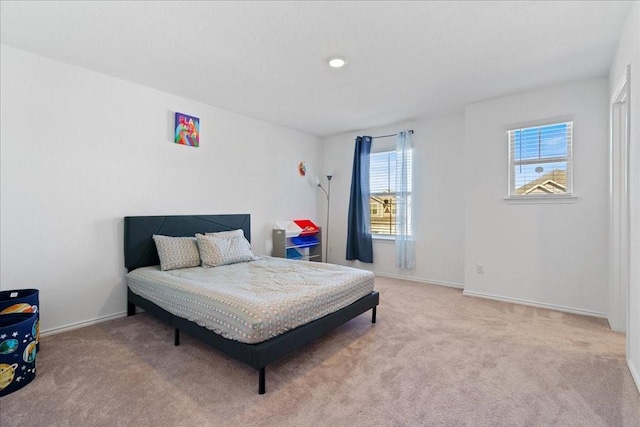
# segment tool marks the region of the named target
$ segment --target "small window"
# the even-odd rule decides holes
[[[396,151],[384,151],[386,152],[371,153],[370,158],[370,209],[371,231],[372,235],[385,236],[396,236],[396,197],[395,190],[396,168]],[[412,183],[408,183],[409,192],[408,196],[410,204]],[[411,160],[408,168],[412,167]]]
[[[563,122],[534,127],[508,130],[509,150],[509,198],[545,197],[571,196],[572,192],[572,130],[573,122]]]

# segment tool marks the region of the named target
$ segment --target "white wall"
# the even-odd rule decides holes
[[[610,72],[609,79],[609,97],[613,96],[617,85],[626,71],[627,65],[631,65],[630,97],[631,113],[630,162],[630,253],[630,290],[629,321],[627,357],[628,364],[640,391],[640,244],[640,3],[635,2],[628,16]]]
[[[461,169],[464,152],[464,114],[457,114],[448,116],[396,124],[344,134],[328,138],[323,143],[323,162],[325,171],[333,171],[329,245],[329,262],[355,266],[386,275],[401,276],[415,280],[463,287],[464,243],[464,178]],[[359,135],[385,135],[394,133],[404,128],[414,129],[414,154],[416,217],[416,269],[404,270],[395,267],[395,250],[393,241],[373,240],[374,264],[346,261],[347,216],[348,212],[355,137]],[[395,148],[395,138],[374,139],[372,152]]]
[[[508,299],[603,316],[607,312],[608,290],[608,101],[606,79],[596,79],[478,103],[466,107],[465,163],[466,167],[466,221],[465,294]],[[506,129],[511,125],[567,115],[574,115],[574,193],[578,198],[574,204],[507,204],[504,199],[507,192],[508,167]],[[484,274],[476,274],[476,263],[484,264]]]
[[[35,55],[2,45],[1,50],[1,212],[0,282],[3,290],[31,287],[39,288],[43,331],[123,313],[126,308],[123,256],[123,216],[131,215],[251,213],[252,217],[252,247],[256,254],[270,254],[272,221],[302,217],[315,218],[317,200],[314,189],[297,175],[297,162],[305,159],[312,171],[319,156],[319,139],[311,136]],[[177,111],[201,118],[201,140],[199,149],[173,144],[173,114]]]

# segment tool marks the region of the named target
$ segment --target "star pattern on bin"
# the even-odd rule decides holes
[[[1,336],[0,334],[0,339],[4,339],[8,336],[6,334],[2,334]]]
[[[13,337],[17,337],[18,336],[18,332],[16,331],[17,332],[13,332],[12,335]]]
[[[18,376],[16,379],[16,382],[20,382],[23,378],[22,376]]]

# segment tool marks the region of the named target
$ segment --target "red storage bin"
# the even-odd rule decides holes
[[[307,235],[314,234],[319,232],[319,227],[311,221],[307,219],[300,219],[298,220],[294,220],[294,224],[295,222],[302,230],[299,235]]]

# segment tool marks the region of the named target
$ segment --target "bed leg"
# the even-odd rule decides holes
[[[265,381],[266,383],[265,376],[265,367],[264,367],[259,370],[259,394],[265,394],[266,390]]]
[[[177,328],[175,328],[174,339],[174,344],[175,346],[179,346],[180,342],[180,330]]]
[[[136,311],[136,305],[130,302],[127,302],[127,316],[131,316],[135,315]]]
[[[374,306],[372,309],[372,323],[376,324],[376,313],[377,307]]]

